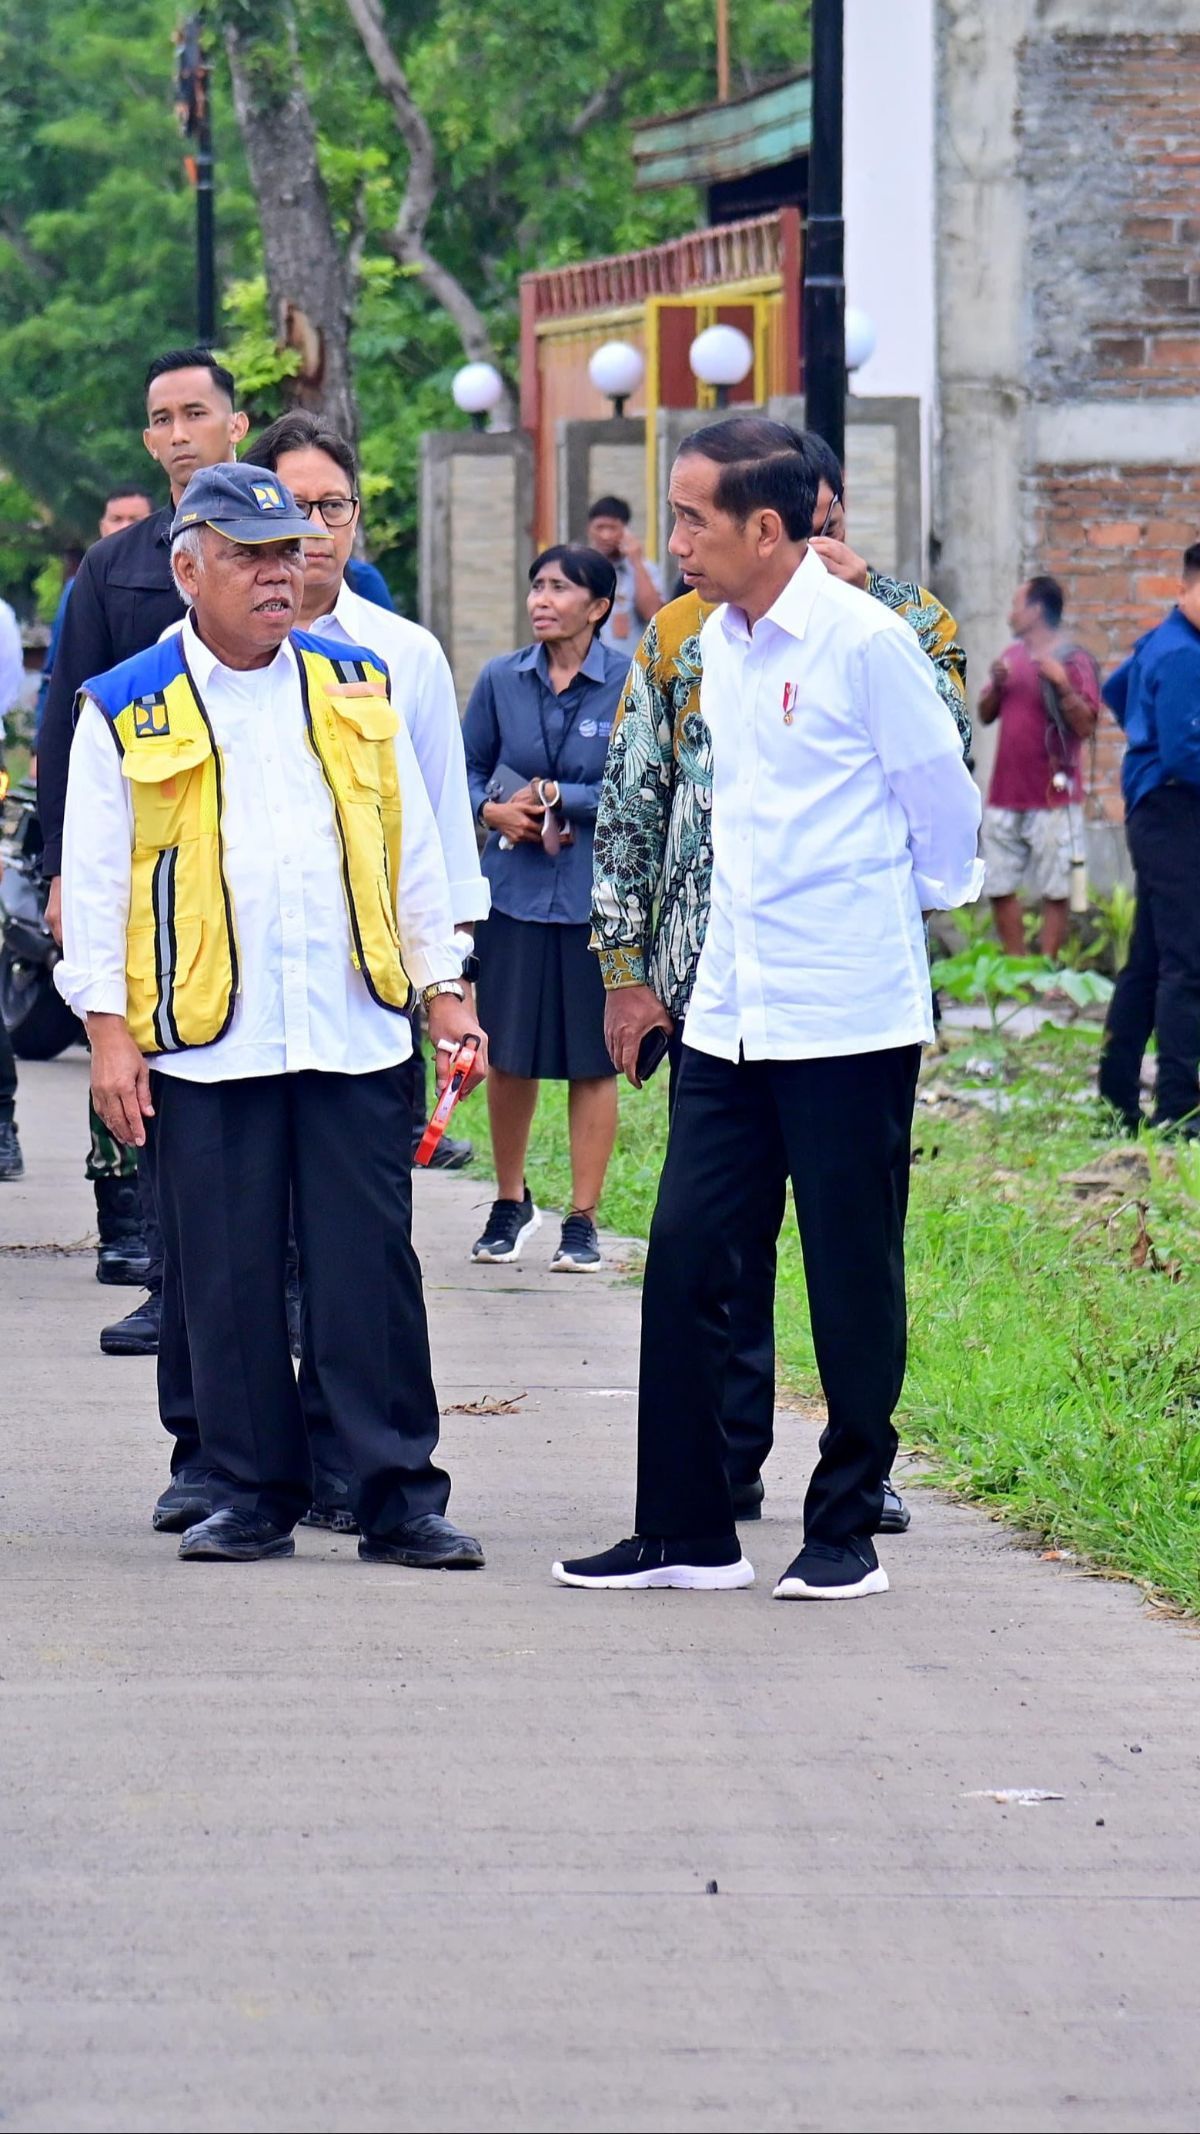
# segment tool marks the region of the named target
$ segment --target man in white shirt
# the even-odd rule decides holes
[[[363,1558],[425,1567],[478,1565],[480,1545],[444,1518],[450,1483],[432,1461],[439,1430],[420,1277],[409,1234],[409,980],[422,990],[444,1082],[450,1058],[469,1034],[480,1046],[472,1080],[486,1072],[486,1045],[465,1000],[441,844],[406,726],[391,706],[386,667],[372,649],[330,644],[296,629],[310,525],[280,482],[252,465],[200,471],[182,495],[171,531],[175,580],[190,612],[184,629],[85,686],[71,759],[65,826],[61,991],[88,1023],[95,1105],[112,1132],[140,1147],[152,1116],[163,1233],[184,1294],[198,1424],[214,1510],[182,1535],[181,1557],[232,1560],[293,1553],[292,1528],[312,1498],[311,1462],[288,1346],[282,1283],[291,1205],[324,1387],[355,1486]]]
[[[673,553],[702,601],[721,603],[702,630],[702,710],[713,744],[711,913],[688,1014],[672,1129],[650,1241],[643,1295],[636,1536],[603,1554],[554,1565],[559,1582],[580,1586],[734,1588],[754,1581],[736,1535],[720,1418],[729,1345],[729,1304],[739,1251],[791,1177],[803,1250],[813,1341],[830,1416],[805,1504],[805,1545],[774,1588],[778,1598],[851,1598],[888,1589],[873,1543],[897,1439],[891,1420],[903,1381],[906,1334],[903,1249],[911,1122],[921,1047],[934,1034],[921,912],[956,906],[979,895],[979,799],[925,657],[908,625],[865,593],[830,574],[808,542],[820,469],[797,432],[755,416],[721,422],[685,440],[672,472]]]
[[[24,660],[21,634],[14,610],[7,601],[0,599],[0,763],[3,759],[3,721],[19,702],[24,684]]]
[[[490,888],[481,871],[478,839],[470,802],[461,727],[453,678],[445,653],[432,633],[404,616],[383,609],[353,591],[346,579],[360,520],[357,461],[351,444],[322,418],[296,408],[278,419],[248,448],[243,459],[276,472],[314,524],[329,536],[307,542],[300,625],[331,641],[369,646],[381,654],[392,676],[393,700],[405,719],[435,818],[446,864],[455,926],[468,964],[474,957],[471,930],[490,910]],[[470,1144],[442,1137],[442,1167],[457,1168],[470,1159]],[[423,1119],[424,1073],[419,1047],[413,1048],[414,1112]]]
[[[380,654],[390,673],[392,700],[408,727],[418,767],[433,810],[447,872],[455,934],[468,984],[474,970],[473,927],[490,908],[490,887],[482,874],[453,675],[443,650],[431,631],[354,593],[345,578],[360,520],[357,461],[352,446],[326,420],[301,409],[292,409],[267,428],[247,450],[244,461],[276,472],[317,531],[306,543],[300,626],[335,644],[368,646]],[[317,1373],[302,1341],[300,1388],[314,1462],[314,1502],[303,1523],[343,1532],[354,1530],[347,1477]],[[410,1016],[414,1047],[407,1070],[411,1081],[414,1143],[420,1138],[427,1112],[425,1064],[420,1045],[419,1015]],[[474,1155],[470,1141],[446,1134],[437,1147],[442,1167],[460,1169]]]

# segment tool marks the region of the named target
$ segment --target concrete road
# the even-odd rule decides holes
[[[548,1228],[518,1271],[472,1269],[465,1257],[488,1192],[470,1179],[424,1178],[417,1193],[440,1388],[446,1407],[512,1395],[511,1415],[446,1414],[455,1510],[486,1537],[487,1571],[454,1576],[368,1570],[345,1542],[304,1532],[295,1561],[234,1568],[181,1564],[147,1517],[165,1468],[149,1363],[100,1359],[95,1335],[124,1296],[93,1281],[81,1157],[85,1065],[78,1055],[21,1075],[27,1182],[0,1188],[3,1379],[0,1743],[0,2126],[34,2130],[1193,2129],[1200,2125],[1200,1735],[1196,1630],[1152,1619],[1131,1590],[1037,1560],[983,1518],[921,1494],[910,1536],[887,1545],[890,1596],[835,1608],[774,1604],[769,1585],[793,1552],[814,1425],[783,1416],[764,1523],[745,1534],[762,1583],[744,1595],[586,1595],[551,1586],[551,1556],[630,1529],[637,1296],[628,1283],[547,1277]],[[1008,1786],[1053,1789],[1062,1801],[1017,1808],[974,1795]]]

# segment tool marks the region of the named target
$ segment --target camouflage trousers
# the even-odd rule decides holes
[[[85,1168],[87,1178],[92,1181],[111,1179],[131,1179],[137,1176],[137,1153],[133,1147],[118,1141],[101,1120],[89,1096],[90,1147]]]

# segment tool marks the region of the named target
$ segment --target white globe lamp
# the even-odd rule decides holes
[[[868,362],[875,351],[877,343],[877,335],[874,322],[868,313],[858,307],[846,306],[844,320],[845,363],[848,372],[855,372]]]
[[[480,361],[467,364],[458,370],[452,382],[452,396],[457,407],[470,416],[474,429],[483,430],[486,426],[487,418],[503,397],[504,387],[502,378],[494,366],[489,363]]]
[[[693,340],[689,352],[689,365],[698,381],[715,389],[718,408],[728,406],[730,389],[743,381],[751,370],[754,360],[753,344],[741,330],[728,324],[715,324],[705,329]]]
[[[593,353],[588,364],[589,377],[594,387],[611,401],[613,417],[621,417],[624,413],[626,401],[636,390],[644,377],[645,364],[641,353],[629,343],[613,341],[604,344]]]

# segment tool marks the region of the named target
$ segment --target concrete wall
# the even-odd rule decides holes
[[[526,576],[532,557],[533,472],[531,447],[523,431],[497,434],[464,432],[426,434],[422,439],[420,509],[419,595],[420,619],[443,643],[453,671],[461,710],[484,661],[527,641]]]
[[[938,335],[941,419],[934,517],[942,555],[934,580],[957,613],[970,658],[972,691],[1006,635],[1011,588],[1032,568],[1049,568],[1067,582],[1070,623],[1108,666],[1165,610],[1178,558],[1171,550],[1200,505],[1195,469],[1200,442],[1200,18],[1191,0],[938,0]],[[1103,804],[1115,813],[1120,736],[1110,727],[1102,736],[1099,758]],[[980,736],[980,768],[990,765],[991,736]]]
[[[915,400],[920,410],[923,492],[929,505],[928,475],[937,415],[937,354],[935,248],[935,0],[849,0],[845,13],[845,184],[847,301],[870,315],[877,332],[877,352],[852,378],[853,395]]]

